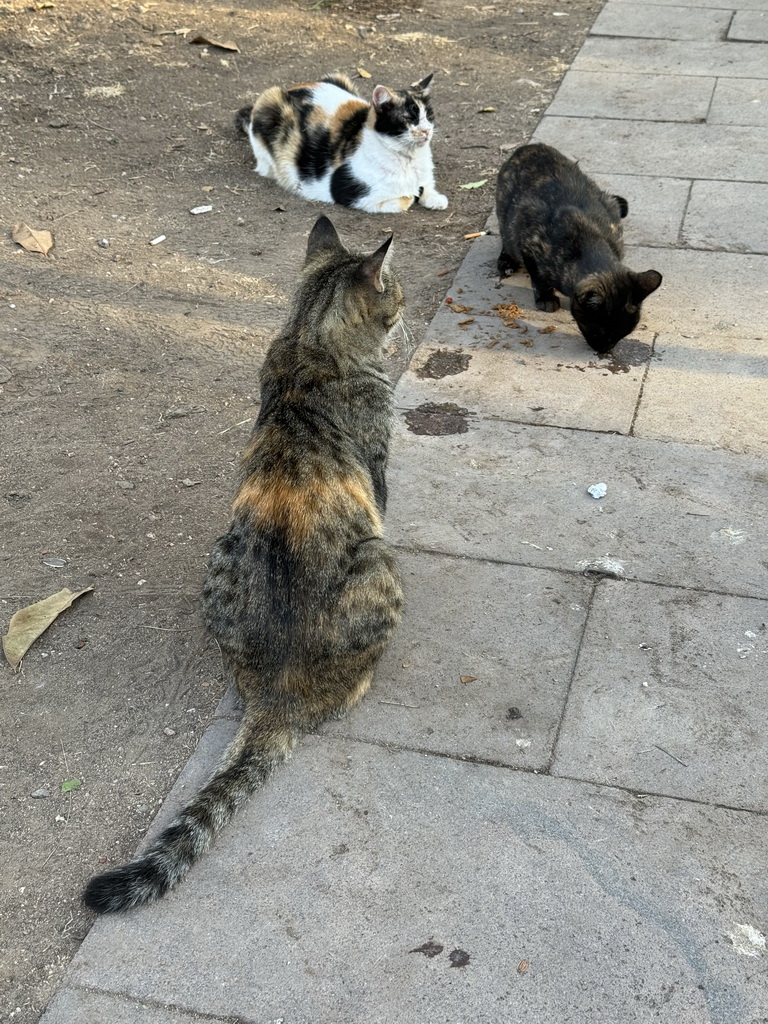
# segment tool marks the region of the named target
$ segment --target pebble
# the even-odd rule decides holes
[[[171,737],[176,735],[176,731],[169,727],[165,727],[163,731],[165,735]]]
[[[50,798],[51,794],[49,789],[44,788],[39,788],[30,794],[31,798],[36,799],[45,799]]]
[[[595,499],[600,499],[606,496],[607,490],[607,486],[604,482],[594,484],[587,488],[588,493]]]
[[[127,480],[119,479],[116,484],[121,488],[125,490],[131,490],[135,488],[135,484]]]
[[[99,247],[104,248],[108,248],[110,244],[109,239],[105,238],[102,238],[98,243]]]

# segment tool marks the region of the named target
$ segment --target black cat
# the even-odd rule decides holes
[[[638,274],[623,265],[622,221],[629,209],[625,199],[605,193],[570,160],[550,146],[538,143],[523,146],[514,151],[500,169],[497,186],[497,209],[502,245],[497,267],[502,278],[524,266],[531,278],[536,308],[549,312],[557,310],[560,304],[554,289],[571,298],[571,313],[589,345],[598,353],[606,353],[638,325],[642,301],[660,286],[663,276],[653,269]]]

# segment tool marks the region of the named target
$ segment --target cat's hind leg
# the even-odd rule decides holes
[[[415,196],[400,196],[367,206],[360,204],[355,204],[368,212],[385,213],[390,213],[405,212],[414,204]]]
[[[246,129],[252,150],[256,159],[256,165],[254,169],[259,175],[268,178],[276,178],[275,165],[271,154],[264,144],[254,133],[249,124]]]

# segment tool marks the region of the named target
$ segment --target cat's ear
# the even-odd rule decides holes
[[[360,275],[364,281],[380,293],[384,291],[384,285],[382,281],[382,273],[387,267],[392,255],[392,247],[393,235],[390,235],[380,248],[364,260],[360,267]]]
[[[337,232],[329,218],[324,215],[317,220],[310,233],[307,246],[306,260],[309,260],[318,253],[322,251],[345,251]]]
[[[626,218],[629,209],[627,200],[623,197],[618,195],[614,195],[613,198],[618,204],[621,218]]]
[[[393,95],[390,90],[383,86],[377,85],[374,90],[372,96],[372,102],[375,109],[379,110],[385,105],[394,99]]]
[[[658,288],[662,282],[662,275],[658,272],[654,270],[634,274],[634,289],[640,300],[644,299]]]
[[[421,92],[424,96],[428,96],[430,92],[431,84],[434,74],[433,72],[425,78],[417,83],[413,83],[412,88]]]

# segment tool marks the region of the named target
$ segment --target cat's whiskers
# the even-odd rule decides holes
[[[402,339],[406,357],[406,365],[410,364],[411,358],[415,349],[415,340],[412,332],[406,322],[403,313],[401,313],[392,330],[399,329],[399,333]]]

